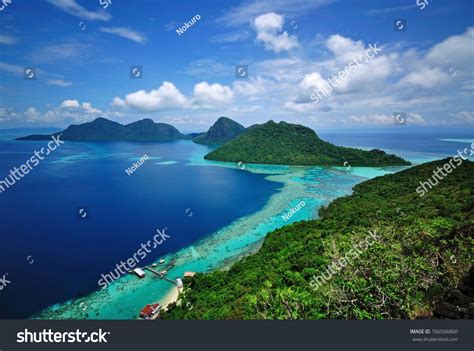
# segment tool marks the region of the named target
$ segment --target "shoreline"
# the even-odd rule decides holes
[[[376,168],[362,177],[352,172],[325,168],[270,166],[264,165],[260,167],[250,166],[245,169],[253,173],[265,174],[268,181],[280,182],[282,186],[277,193],[271,196],[264,207],[252,214],[239,218],[228,225],[187,247],[167,255],[166,260],[176,259],[176,266],[168,273],[174,277],[182,276],[186,270],[203,273],[215,270],[224,269],[245,256],[257,251],[268,233],[289,223],[317,218],[317,210],[337,198],[351,193],[353,186],[368,178],[391,172]],[[146,278],[141,280],[133,276],[124,276],[106,289],[92,292],[86,296],[50,306],[31,318],[54,319],[134,319],[143,306],[156,301],[165,307],[179,299],[177,288],[162,280]],[[188,166],[232,166],[199,158],[199,152],[191,155]],[[286,222],[281,219],[282,214],[303,199],[307,205]],[[88,310],[80,309],[81,305],[87,306]]]
[[[164,309],[167,309],[170,304],[178,301],[179,297],[181,293],[179,288],[175,287],[172,287],[168,294],[162,299],[161,298],[158,302],[162,305]]]

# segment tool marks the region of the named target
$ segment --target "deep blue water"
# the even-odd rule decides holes
[[[166,233],[172,237],[151,252],[142,263],[149,263],[165,253],[175,251],[227,225],[238,218],[257,211],[264,206],[269,197],[279,189],[280,183],[266,181],[263,176],[230,168],[186,165],[189,155],[198,148],[207,148],[188,141],[167,143],[91,143],[67,142],[42,161],[33,171],[0,195],[0,279],[6,272],[9,283],[0,293],[0,318],[19,318],[26,317],[52,304],[82,295],[98,288],[97,282],[101,274],[114,270],[115,264],[132,256],[140,246],[153,238],[157,229],[167,228]],[[12,167],[21,165],[43,146],[45,142],[0,141],[0,179],[4,178]],[[130,158],[139,158],[146,153],[150,158],[130,176],[123,171],[132,165]],[[88,216],[82,220],[78,213],[79,208],[87,208]],[[156,162],[178,161],[169,165],[157,165]]]
[[[154,261],[165,253],[177,251],[229,224],[234,220],[259,210],[278,189],[281,184],[265,180],[264,176],[235,169],[211,166],[187,166],[190,154],[208,148],[189,141],[169,143],[95,143],[67,142],[44,160],[28,175],[0,195],[0,280],[7,272],[6,279],[11,281],[0,293],[0,318],[24,318],[50,305],[83,295],[96,289],[101,274],[112,271],[117,263],[130,257],[140,248],[140,244],[152,239],[158,229],[167,228],[166,233],[172,237],[148,255],[143,263]],[[439,139],[473,139],[474,133],[470,130],[447,130],[435,129],[413,130],[402,126],[380,131],[353,130],[349,131],[324,131],[317,133],[324,139],[338,145],[368,148],[378,148],[393,152],[414,162],[456,155],[456,151],[470,146],[468,142],[443,141]],[[21,165],[47,142],[0,141],[0,180],[6,177],[12,167]],[[131,177],[124,170],[145,153],[150,157]],[[82,220],[78,213],[79,208],[87,208],[88,216]],[[176,160],[176,164],[162,165],[156,163]]]
[[[410,159],[424,158],[427,156],[437,159],[441,156],[445,157],[457,155],[457,151],[469,147],[469,143],[446,141],[441,139],[474,139],[474,128],[454,129],[434,127],[416,128],[412,128],[408,126],[391,126],[384,129],[366,130],[337,130],[333,131],[329,130],[318,132],[318,135],[323,139],[337,145],[366,148],[378,148],[383,150],[395,152],[400,156]]]

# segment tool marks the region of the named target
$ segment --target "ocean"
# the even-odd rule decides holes
[[[97,284],[102,275],[114,270],[117,264],[130,258],[159,231],[165,229],[169,238],[151,250],[140,262],[140,266],[149,265],[163,257],[166,261],[161,267],[174,263],[167,276],[172,279],[182,276],[186,271],[203,272],[227,267],[236,260],[258,249],[267,233],[288,223],[317,218],[318,209],[338,197],[350,194],[353,185],[376,176],[399,171],[402,167],[360,168],[343,165],[331,168],[233,164],[207,161],[202,158],[211,148],[186,141],[164,143],[109,143],[67,142],[49,155],[27,175],[0,195],[0,248],[0,278],[5,274],[9,282],[0,293],[0,318],[73,318],[134,319],[145,304],[162,301],[173,287],[169,282],[155,278],[148,272],[143,280],[127,273],[103,290]],[[325,131],[317,133],[324,139],[338,145],[358,147],[366,149],[379,148],[417,163],[453,156],[460,150],[469,148],[474,139],[470,131],[433,130],[420,132],[398,127],[398,131]],[[0,141],[0,180],[6,177],[12,167],[21,165],[47,142]],[[130,176],[124,171],[145,155],[149,156]],[[290,217],[284,215],[302,201],[306,204]]]

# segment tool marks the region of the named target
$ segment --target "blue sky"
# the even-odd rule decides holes
[[[0,5],[0,128],[46,126],[62,127],[103,117],[125,123],[147,117],[159,122],[171,123],[184,132],[206,130],[221,114],[230,117],[247,126],[272,119],[304,124],[317,129],[339,127],[392,127],[394,112],[406,113],[407,124],[418,126],[474,126],[473,96],[474,82],[474,0],[430,1],[421,10],[421,0],[390,1],[320,0],[191,1],[113,0],[105,9],[104,0],[12,0],[7,6]],[[324,85],[333,74],[338,74],[356,57],[365,53],[370,44],[382,49],[344,78],[316,103],[310,94]],[[248,65],[248,79],[236,79],[235,65]],[[130,66],[143,66],[143,78],[130,80]],[[394,31],[394,19],[406,19],[406,31]],[[24,79],[24,67],[36,68],[36,80]],[[198,20],[180,35],[175,31],[197,16]]]

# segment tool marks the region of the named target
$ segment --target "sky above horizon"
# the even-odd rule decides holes
[[[474,0],[388,0],[384,1],[312,0],[196,1],[106,0],[11,0],[5,7],[0,0],[0,128],[27,127],[63,127],[104,117],[124,124],[145,118],[174,125],[183,132],[204,131],[220,116],[227,116],[246,126],[271,120],[298,123],[314,128],[391,128],[395,126],[393,114],[404,113],[409,126],[474,127]],[[333,74],[339,77],[326,94],[321,93]],[[240,78],[236,71],[241,66],[248,67],[247,74]],[[133,76],[134,67],[142,71],[138,77]],[[321,92],[316,102],[315,89]],[[177,32],[188,22],[188,28]],[[400,19],[407,22],[395,24]]]

